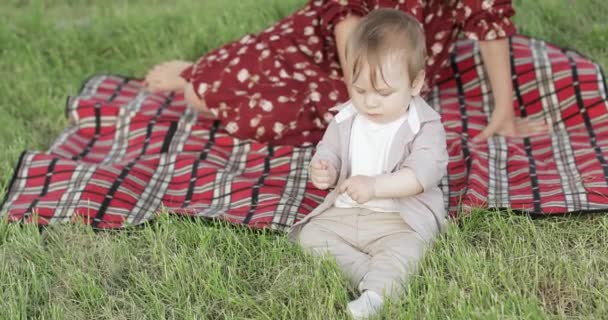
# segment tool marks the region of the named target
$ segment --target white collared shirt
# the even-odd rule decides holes
[[[420,128],[419,119],[412,100],[407,112],[401,117],[389,123],[383,124],[376,123],[357,113],[356,109],[352,103],[343,106],[339,113],[335,116],[337,123],[341,122],[349,117],[354,116],[351,132],[349,148],[349,159],[351,166],[351,176],[359,175],[374,176],[384,174],[384,168],[386,167],[393,140],[397,132],[406,120],[413,132],[417,132]],[[386,212],[397,212],[399,208],[397,203],[392,199],[373,199],[363,204],[359,205],[345,193],[339,195],[334,204],[337,207],[343,208],[362,207],[375,211]]]

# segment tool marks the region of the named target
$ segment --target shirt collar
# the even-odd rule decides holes
[[[428,104],[423,99],[418,96],[416,96],[411,100],[408,112],[407,122],[414,134],[418,134],[422,123],[432,120],[437,118],[436,114]],[[347,119],[348,119],[357,114],[357,111],[350,99],[344,103],[335,106],[329,109],[331,111],[338,111],[334,118],[337,123],[340,123]],[[427,112],[427,107],[431,112]]]

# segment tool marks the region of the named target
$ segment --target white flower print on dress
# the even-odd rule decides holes
[[[497,27],[498,29],[498,36],[501,37],[505,37],[506,35],[505,31],[503,31],[505,30],[499,27]]]
[[[324,126],[322,122],[319,118],[315,118],[313,121],[313,124],[318,127],[316,128],[323,129],[324,127]]]
[[[237,123],[232,121],[226,125],[226,131],[231,134],[233,134],[237,132],[239,128]]]
[[[217,81],[214,81],[212,88],[212,92],[216,93],[218,90],[221,84],[221,81],[219,80],[215,80]]]
[[[246,69],[242,69],[238,72],[237,76],[237,80],[238,78],[239,82],[245,82],[250,76],[249,71]]]
[[[248,48],[247,46],[245,46],[241,47],[237,52],[237,55],[243,55],[245,52],[246,54],[246,52]]]
[[[300,81],[306,81],[306,78],[304,74],[297,72],[296,71],[293,75],[294,79]]]
[[[262,116],[260,115],[256,115],[255,117],[250,120],[250,126],[253,128],[258,127],[259,124],[261,120]]]
[[[435,43],[431,48],[434,55],[436,55],[442,51],[443,47],[444,46],[440,43]]]
[[[309,69],[306,69],[304,72],[305,75],[311,77],[315,77],[317,76],[317,72],[314,71]]]
[[[312,51],[307,47],[309,46],[303,45],[302,44],[298,46],[301,51],[305,54],[311,56],[313,55]]]
[[[259,100],[261,96],[261,94],[259,93],[254,93],[250,98],[248,105],[250,109],[251,109],[258,105]]]
[[[260,102],[260,107],[261,107],[263,111],[267,112],[271,112],[273,109],[273,105],[270,101],[262,99]]]
[[[497,36],[496,31],[492,29],[493,30],[488,30],[490,31],[486,34],[485,39],[486,40],[495,40]]]
[[[203,96],[206,92],[208,88],[208,84],[204,83],[201,83],[198,88],[198,94],[201,96]]]
[[[249,84],[248,83],[248,88],[251,88],[256,85],[256,84],[259,80],[259,75],[255,74],[251,76],[251,80]]]
[[[482,3],[481,8],[484,10],[489,10],[494,4],[494,0],[484,0]]]
[[[256,130],[256,137],[260,137],[264,135],[265,131],[265,128],[263,126],[259,126]]]
[[[247,44],[249,40],[252,36],[250,35],[245,35],[239,42],[243,44]]]
[[[285,128],[285,125],[279,122],[275,122],[273,127],[273,131],[278,135],[276,136],[281,136]]]
[[[330,100],[335,101],[337,101],[338,97],[338,92],[334,90],[335,91],[330,92],[329,95]]]
[[[316,51],[314,55],[314,59],[315,63],[319,64],[320,63],[323,61],[323,55],[320,51]]]
[[[260,58],[260,60],[266,59],[270,54],[270,50],[266,49],[263,51],[262,52]]]

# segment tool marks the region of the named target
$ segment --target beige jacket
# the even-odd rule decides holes
[[[447,220],[443,197],[443,191],[437,186],[446,173],[448,158],[446,143],[445,132],[439,115],[421,97],[414,97],[410,106],[408,119],[398,130],[390,150],[387,165],[384,169],[384,173],[394,172],[406,167],[411,169],[423,187],[424,191],[418,195],[396,199],[399,204],[401,217],[424,239],[429,241],[446,228]],[[322,140],[318,145],[313,160],[328,160],[338,173],[338,186],[350,176],[349,146],[352,125],[356,111],[353,105],[347,102],[341,107],[341,111],[337,114],[329,125]],[[321,204],[303,219],[294,225],[289,232],[290,239],[295,240],[302,227],[308,220],[333,206],[338,194],[334,188]]]

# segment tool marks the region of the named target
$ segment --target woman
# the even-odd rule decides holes
[[[426,89],[431,88],[439,75],[440,68],[446,67],[450,51],[461,33],[469,39],[479,40],[480,49],[493,92],[495,106],[489,124],[475,139],[484,139],[493,135],[522,136],[545,132],[549,129],[545,123],[522,121],[514,116],[512,100],[512,85],[507,37],[515,33],[515,28],[510,18],[515,14],[510,0],[310,0],[305,7],[256,35],[249,35],[203,56],[194,64],[182,61],[170,61],[153,68],[146,76],[146,85],[150,91],[166,91],[183,90],[187,100],[197,109],[221,120],[227,131],[236,137],[277,144],[304,145],[317,143],[322,136],[325,128],[334,115],[328,109],[349,99],[342,68],[346,38],[362,16],[377,8],[395,8],[411,14],[421,22],[425,30],[428,55],[426,70],[427,77]]]

